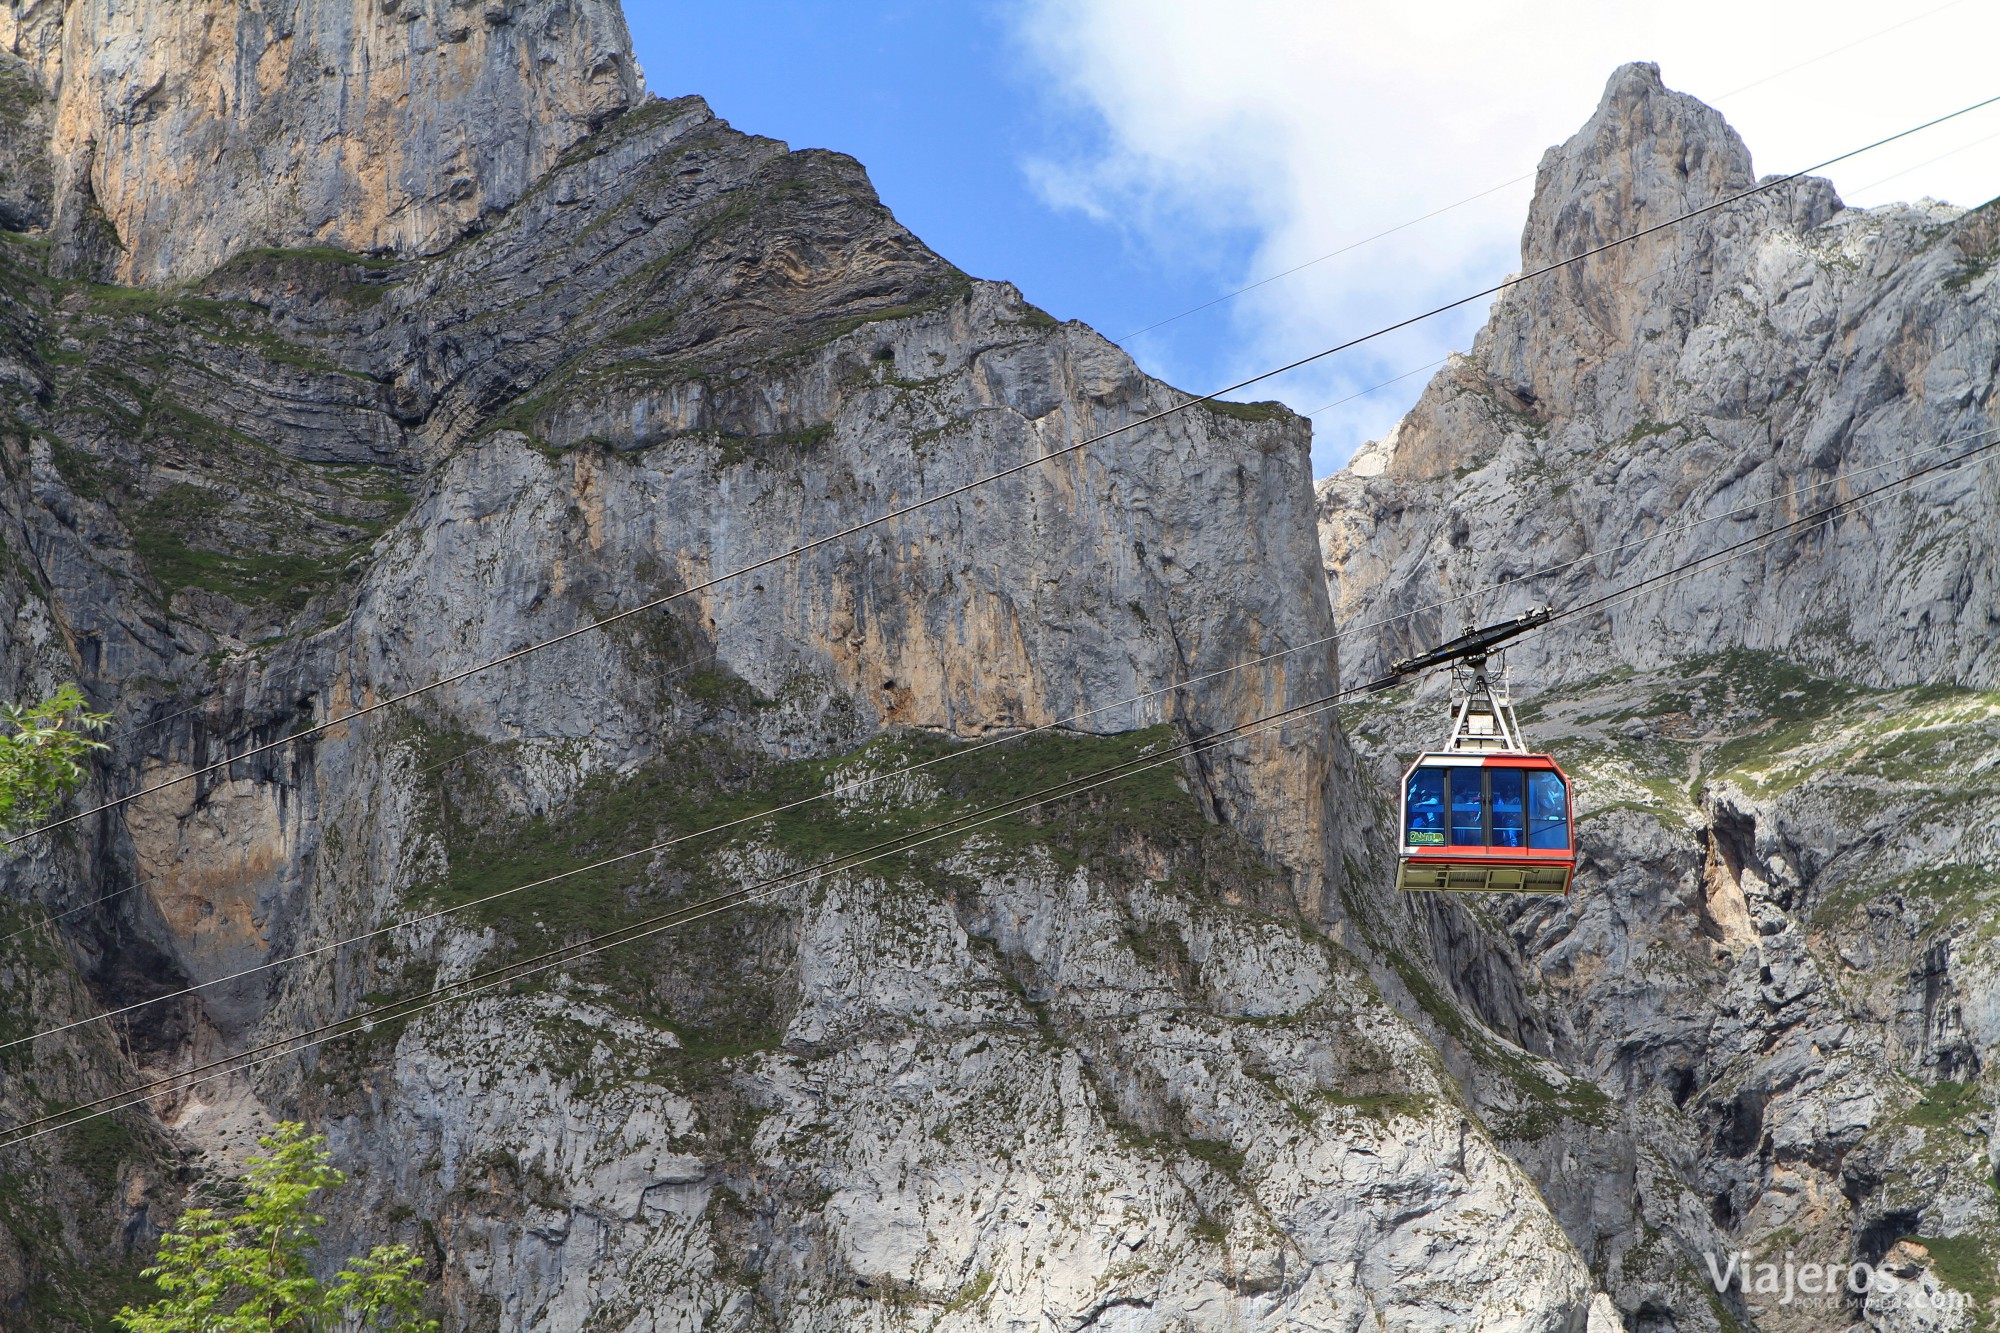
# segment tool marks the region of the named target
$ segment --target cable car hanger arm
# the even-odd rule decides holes
[[[1480,666],[1495,647],[1549,621],[1553,614],[1551,606],[1541,606],[1514,618],[1472,631],[1419,655],[1393,662],[1387,678],[1370,686],[1376,689],[1388,688],[1409,675],[1462,661]]]

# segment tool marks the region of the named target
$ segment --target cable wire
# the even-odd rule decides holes
[[[165,876],[156,874],[134,881],[91,900],[54,913],[44,910],[42,919],[0,937],[1,945],[39,929],[54,927],[57,922],[120,897]],[[535,740],[564,740],[573,738],[543,736],[523,737],[502,737],[468,749],[419,771],[421,776],[455,765],[474,755],[507,744]],[[117,1011],[97,1016],[103,1018],[167,1000],[247,974],[243,973],[217,979],[185,990],[157,996]],[[701,658],[683,664],[658,679],[660,684],[670,683],[693,670],[710,665],[719,660],[719,654],[710,653]],[[250,970],[255,971],[290,960],[282,957]],[[336,943],[353,943],[370,935]],[[0,1043],[1,1050],[16,1043]],[[412,922],[404,922],[387,929],[394,929]],[[81,1022],[98,1021],[95,1017]],[[303,954],[290,957],[309,956]]]
[[[623,611],[369,704],[189,772],[0,840],[0,849],[115,808],[142,797],[217,772],[292,743],[627,619],[789,560],[874,527],[891,522],[1115,437],[1488,297],[1567,268],[1604,253],[1789,184],[1825,168],[2000,102],[1997,94],[1786,175],[1774,177],[1675,216],[1269,370],[1011,466],[856,523]]]
[[[1787,67],[1722,94],[1715,101],[1726,100],[1861,45],[1960,5],[1966,0],[1949,0],[1945,3]]]
[[[1446,213],[1533,178],[1537,172],[1531,171],[1360,239],[1292,267],[1264,277],[1113,339],[1117,344],[1202,311]],[[1767,75],[1709,100],[1719,103],[1961,4],[1966,0],[1949,0],[1944,4]]]
[[[1993,439],[1972,449],[1926,466],[1910,474],[1824,506],[1771,532],[1745,539],[1690,563],[1703,565],[1704,569],[1716,562],[1726,562],[1764,537],[1783,536],[1788,530],[1801,530],[1837,517],[1844,509],[1866,505],[1871,499],[1908,486],[1923,478],[1984,455],[2000,447],[2000,439]],[[1665,576],[1654,576],[1628,588],[1575,605],[1551,616],[1549,623],[1606,607],[1616,599],[1640,593]]]
[[[2000,425],[1911,451],[1883,463],[1842,473],[1714,515],[1658,530],[1653,533],[1391,615],[1364,622],[1342,631],[1174,682],[1048,723],[982,741],[889,771],[860,778],[820,792],[493,892],[481,897],[393,921],[363,932],[327,941],[117,1008],[1,1042],[0,1052],[37,1040],[122,1016],[469,910],[744,826],[758,823],[811,804],[847,795],[948,762],[957,762],[994,746],[1013,743],[1044,732],[1070,729],[1091,718],[1293,655],[1333,645],[1342,637],[1404,621],[1464,600],[1497,592],[1517,583],[1561,573],[1576,566],[1865,475],[1965,441],[2000,435]],[[496,741],[419,771],[420,776],[505,741]],[[1974,449],[1926,469],[1920,476],[1984,452]],[[676,670],[676,676],[700,663],[690,663]]]
[[[127,884],[108,893],[58,912],[50,913],[45,910],[42,918],[0,937],[0,945],[30,933],[46,928],[53,928],[57,922],[112,900],[152,882],[161,876],[153,875]]]
[[[1369,244],[1534,178],[1535,172],[1531,171],[1482,191],[1349,243],[1329,252],[1216,297],[1169,317],[1119,336],[1111,341],[1121,344],[1142,334],[1172,323]]]
[[[1737,508],[1670,527],[1605,548],[1599,548],[1559,563],[1505,578],[1483,587],[1434,601],[1399,615],[1378,620],[1365,627],[1392,623],[1523,582],[1556,574],[1603,557],[1620,554],[1631,549],[1714,522],[1720,522],[1857,477],[1864,476],[1956,444],[1982,440],[1991,442],[1927,468],[1925,473],[1969,459],[2000,443],[1998,425],[1913,450],[1878,464],[1841,473],[1774,495],[1747,502]]]
[[[1306,413],[1307,417],[1315,417],[1334,408],[1356,400],[1414,376],[1437,368],[1446,364],[1451,358],[1446,356],[1373,385]]]
[[[135,723],[103,738],[107,744],[116,742],[201,711],[206,708],[208,700],[205,698],[199,702],[163,717],[140,723]]]
[[[408,1017],[640,939],[772,896],[785,888],[906,853],[1054,801],[1078,796],[1152,769],[1179,762],[1282,724],[1318,715],[1366,687],[1356,685],[1196,740],[1178,741],[1161,754],[1138,757],[964,814],[814,865],[667,911],[540,954],[444,983],[425,996],[389,1002],[180,1071],[15,1126],[0,1135],[0,1150],[141,1103],[192,1074],[218,1078],[260,1057],[281,1058],[347,1035],[368,1031],[377,1023]],[[108,1104],[136,1094],[137,1100]]]
[[[2000,132],[1981,137],[1865,184],[1854,189],[1853,194],[1858,195],[1979,146],[2000,138]]]
[[[1179,741],[1160,756],[1143,756],[982,808],[811,866],[616,928],[593,937],[444,984],[453,990],[369,1007],[343,1018],[56,1112],[27,1121],[0,1134],[0,1148],[7,1148],[146,1102],[158,1091],[197,1075],[182,1090],[347,1036],[371,1030],[375,1023],[409,1017],[755,901],[812,878],[841,872],[964,833],[1053,800],[1076,796],[1165,764],[1178,762],[1283,723],[1320,715],[1355,695],[1374,692],[1397,681],[1393,676],[1349,687],[1199,739]],[[1558,612],[1522,637],[1531,637],[1566,619],[1630,602],[1641,595],[1680,583],[1729,561],[1831,522],[1844,512],[1860,513],[1872,502],[1929,476],[2000,447],[1996,440],[1842,500],[1646,579]]]

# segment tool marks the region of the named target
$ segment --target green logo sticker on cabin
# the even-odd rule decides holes
[[[1411,830],[1408,836],[1409,845],[1443,845],[1445,840],[1444,830]]]

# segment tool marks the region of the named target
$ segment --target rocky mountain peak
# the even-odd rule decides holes
[[[1644,417],[1653,384],[1678,357],[1688,331],[1703,322],[1715,293],[1719,253],[1783,220],[1809,229],[1842,207],[1829,182],[1809,177],[1724,207],[1697,225],[1670,227],[1502,296],[1482,345],[1497,378],[1535,412],[1602,411],[1614,400]],[[1718,111],[1689,95],[1666,88],[1656,63],[1627,63],[1612,74],[1596,111],[1574,137],[1544,154],[1522,239],[1521,270],[1527,274],[1739,194],[1757,184],[1749,149]],[[1610,358],[1638,372],[1607,395],[1598,392],[1596,371]]]
[[[1442,370],[1392,436],[1321,487],[1323,541],[1341,619],[1354,620],[1494,581],[1601,546],[1620,546],[1618,564],[1513,586],[1518,597],[1581,601],[1600,580],[1657,569],[1714,546],[1725,515],[1738,524],[1791,516],[1838,495],[1840,474],[1899,469],[1912,452],[1989,430],[1995,290],[1990,207],[1966,211],[1935,204],[1848,210],[1823,178],[1765,177],[1771,188],[1732,199],[1757,183],[1744,144],[1713,109],[1662,86],[1656,66],[1626,65],[1612,76],[1602,103],[1578,135],[1546,155],[1523,239],[1523,274],[1717,203],[1714,209],[1507,289],[1469,352]],[[1818,531],[1753,577],[1734,570],[1676,585],[1671,598],[1599,628],[1622,661],[1651,664],[1696,652],[1778,650],[1872,683],[1995,679],[1989,615],[1992,558],[1976,524],[1965,542],[1936,543],[1940,528],[1985,505],[1976,473],[1967,468]],[[1518,654],[1554,677],[1600,671],[1604,640],[1584,637]],[[1343,650],[1349,669],[1365,670],[1457,626],[1419,625],[1409,639]],[[1922,572],[1882,594],[1871,571],[1904,556]],[[1671,523],[1676,533],[1653,550],[1622,544]]]
[[[58,252],[71,270],[128,283],[160,284],[200,277],[234,254],[260,246],[323,246],[358,252],[431,253],[518,200],[566,149],[643,95],[617,0],[273,0],[199,0],[162,6],[137,0],[13,0],[0,11],[0,47],[39,90],[48,131],[47,182],[8,182],[9,208],[57,231]]]
[[[1748,148],[1718,112],[1692,96],[1665,87],[1657,64],[1634,62],[1620,67],[1611,75],[1597,109],[1576,135],[1544,153],[1522,244],[1523,268],[1537,268],[1645,226],[1657,224],[1751,186],[1755,180]]]

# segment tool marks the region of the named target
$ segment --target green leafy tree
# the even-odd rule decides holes
[[[408,1333],[437,1333],[437,1322],[418,1317],[422,1297],[421,1260],[406,1245],[378,1246],[363,1258],[349,1260],[330,1283],[313,1276],[307,1261],[326,1219],[308,1210],[315,1196],[345,1183],[345,1175],[331,1165],[324,1136],[308,1135],[298,1122],[280,1122],[273,1134],[258,1140],[266,1152],[250,1159],[245,1204],[230,1218],[205,1208],[187,1210],[175,1230],[162,1235],[156,1265],[144,1271],[165,1295],[144,1309],[121,1308],[114,1321],[129,1333]]]
[[[108,746],[91,736],[109,724],[109,715],[91,711],[76,684],[66,684],[46,701],[33,707],[0,703],[0,721],[12,728],[12,734],[0,735],[0,832],[41,822],[86,779],[85,757]]]

